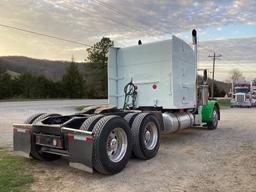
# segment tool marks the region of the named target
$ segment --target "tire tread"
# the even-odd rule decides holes
[[[141,149],[140,139],[139,137],[140,127],[143,120],[149,113],[142,113],[138,114],[134,120],[134,121],[131,128],[132,132],[133,144],[133,152],[136,157],[142,159],[146,159],[146,158]]]
[[[84,121],[80,128],[80,130],[89,131],[90,131],[94,128],[93,127],[98,120],[104,116],[101,114],[97,114],[99,115],[95,115],[88,118]]]

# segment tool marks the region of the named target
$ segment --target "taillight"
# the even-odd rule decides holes
[[[62,142],[60,138],[55,139],[56,141],[56,142],[55,146],[60,147],[62,147]]]
[[[93,137],[87,137],[86,140],[88,142],[93,142]]]

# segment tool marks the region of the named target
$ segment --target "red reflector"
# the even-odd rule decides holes
[[[62,142],[61,139],[57,139],[56,142],[56,146],[62,147],[60,146],[62,146]]]
[[[86,140],[88,142],[93,142],[93,138],[91,137],[87,137]]]
[[[29,133],[31,131],[29,129],[25,129],[25,133]]]
[[[179,112],[185,112],[185,110],[183,109],[179,109]]]
[[[134,88],[136,91],[138,88],[138,86],[135,85]]]
[[[153,84],[152,87],[153,89],[157,89],[157,85],[155,84]]]
[[[73,141],[74,139],[74,135],[72,134],[68,134],[68,139],[69,141]]]

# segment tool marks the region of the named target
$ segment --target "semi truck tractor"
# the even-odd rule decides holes
[[[254,94],[252,81],[239,81],[235,82],[232,82],[232,92],[231,107],[246,107],[250,108],[251,107],[256,106],[256,101],[255,94]]]
[[[48,161],[56,160],[63,156],[68,158],[70,166],[79,169],[90,172],[94,170],[103,174],[115,174],[124,169],[131,156],[144,160],[149,160],[157,155],[160,144],[160,134],[175,133],[191,127],[203,127],[210,130],[216,129],[220,118],[220,109],[216,100],[208,100],[207,72],[205,70],[203,81],[199,84],[197,77],[197,39],[196,30],[192,30],[192,37],[193,42],[191,46],[182,40],[174,36],[168,40],[145,44],[139,43],[138,45],[122,48],[112,46],[109,50],[108,61],[108,105],[90,106],[78,113],[70,115],[50,114],[44,113],[36,114],[30,117],[22,124],[13,124],[13,141],[14,151],[27,157]]]

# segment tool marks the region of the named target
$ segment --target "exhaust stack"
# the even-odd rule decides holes
[[[194,28],[192,31],[192,39],[193,45],[197,45],[197,32]]]
[[[195,71],[195,75],[196,83],[195,81],[196,85],[195,92],[197,100],[197,106],[199,105],[198,90],[197,83],[198,85],[197,72],[197,32],[194,28],[192,31],[192,41],[193,49],[195,56],[195,64],[196,62]]]
[[[196,58],[196,65],[197,63],[197,32],[194,28],[192,31],[192,39],[193,49],[195,53],[195,58],[196,56],[195,60]]]

